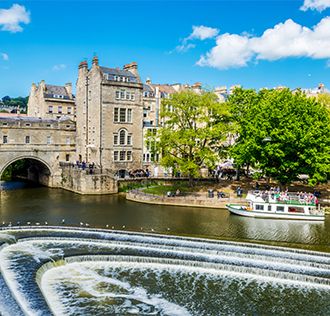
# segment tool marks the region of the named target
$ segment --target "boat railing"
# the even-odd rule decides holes
[[[289,192],[267,191],[262,191],[257,190],[253,191],[249,191],[249,195],[250,194],[255,197],[259,197],[266,203],[290,204],[292,205],[295,204],[304,205],[315,206],[317,200],[315,196],[311,194],[301,194],[294,192]]]

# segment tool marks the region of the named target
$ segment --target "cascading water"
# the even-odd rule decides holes
[[[112,314],[123,315],[265,315],[269,314],[304,315],[330,315],[330,254],[253,244],[158,235],[86,229],[53,227],[33,227],[29,228],[8,228],[0,231],[0,291],[5,296],[0,298],[0,315],[108,315]]]

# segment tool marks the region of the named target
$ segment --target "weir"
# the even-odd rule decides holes
[[[61,287],[74,281],[75,277],[70,277],[71,272],[83,276],[82,271],[94,274],[109,271],[114,274],[119,281],[123,276],[119,273],[131,270],[138,274],[142,282],[151,273],[159,277],[165,273],[167,277],[162,277],[159,282],[164,282],[168,278],[182,278],[183,284],[190,282],[198,282],[206,277],[218,284],[234,283],[244,291],[252,284],[256,289],[266,286],[276,291],[278,286],[287,288],[289,292],[302,291],[310,291],[314,293],[330,293],[330,254],[318,252],[227,241],[220,241],[151,234],[62,227],[36,227],[20,229],[16,227],[1,230],[0,239],[10,241],[0,246],[0,260],[1,272],[9,291],[26,315],[47,314],[52,307],[48,290],[57,295],[56,301],[68,306],[81,302],[79,296],[75,302],[64,300]],[[151,310],[160,309],[169,304],[168,300],[156,300],[145,288],[143,294],[142,306]],[[102,299],[92,298],[101,289],[93,289],[90,295],[93,304],[101,304]],[[133,303],[139,287],[132,286],[128,296]],[[113,294],[102,294],[101,296],[115,295],[120,310],[124,308],[115,289]],[[56,271],[61,271],[65,277],[62,282],[58,277]],[[105,287],[109,276],[104,276],[100,284]],[[145,303],[153,301],[156,305]],[[67,291],[75,289],[69,287]],[[173,292],[170,297],[177,294]],[[84,285],[79,283],[78,287]]]

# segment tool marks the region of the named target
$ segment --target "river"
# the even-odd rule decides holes
[[[26,187],[21,183],[1,183],[3,189],[0,195],[0,315],[6,316],[41,315],[93,315],[97,316],[112,315],[207,316],[230,315],[330,315],[330,217],[323,223],[248,218],[231,215],[224,209],[157,206],[126,201],[124,195],[83,196],[62,190],[39,187]]]
[[[80,222],[90,227],[105,228],[112,228],[125,231],[150,232],[166,234],[208,238],[269,243],[276,245],[281,245],[330,252],[330,215],[326,216],[325,222],[290,221],[271,219],[259,219],[242,217],[231,215],[226,209],[217,209],[182,207],[162,206],[144,204],[127,201],[123,195],[83,196],[59,189],[51,189],[43,187],[34,187],[20,188],[21,183],[2,183],[7,190],[1,192],[0,199],[0,224],[12,222],[12,226],[18,222],[24,226],[28,221],[32,225],[36,223],[54,225],[80,226]]]

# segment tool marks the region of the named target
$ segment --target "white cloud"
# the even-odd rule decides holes
[[[201,66],[208,66],[220,69],[235,68],[246,66],[250,61],[265,60],[272,61],[285,58],[294,57],[305,57],[315,59],[323,59],[330,58],[330,17],[326,17],[311,29],[298,24],[289,19],[283,23],[279,23],[272,28],[265,30],[263,34],[259,37],[252,37],[248,35],[228,34],[224,34],[217,37],[216,44],[206,55],[201,57],[197,64]]]
[[[58,65],[54,65],[52,68],[53,71],[60,71],[66,69],[67,66],[64,64],[56,64]]]
[[[218,29],[201,25],[199,26],[193,26],[192,29],[193,29],[191,34],[187,37],[181,40],[181,44],[176,47],[175,49],[176,51],[181,53],[186,52],[191,49],[195,47],[196,45],[191,43],[191,41],[196,40],[201,40],[201,41],[212,38],[216,37],[218,35],[219,31]]]
[[[312,10],[316,10],[320,12],[330,7],[330,0],[304,0],[304,4],[302,5],[300,9],[303,11]]]
[[[9,59],[9,55],[6,53],[1,53],[1,57],[4,61],[8,61]]]
[[[191,43],[187,43],[189,44],[185,44],[179,45],[174,49],[178,52],[182,53],[186,52],[191,49],[195,47],[196,45]]]
[[[193,32],[184,40],[191,40],[196,39],[203,40],[216,37],[218,35],[219,31],[218,29],[201,25],[202,26],[193,26]]]
[[[4,31],[8,31],[13,33],[20,32],[23,30],[22,26],[19,24],[29,24],[30,22],[30,14],[26,9],[25,7],[17,4],[13,4],[11,8],[7,9],[0,9],[0,22],[1,30]]]

